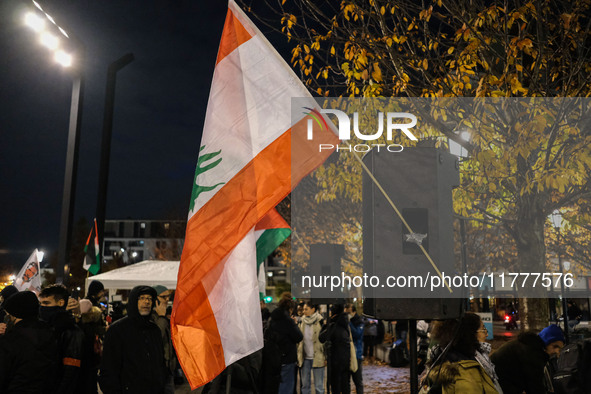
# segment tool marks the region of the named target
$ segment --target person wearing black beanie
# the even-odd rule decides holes
[[[19,392],[47,394],[54,392],[57,367],[57,341],[49,325],[38,319],[39,302],[36,295],[29,291],[14,293],[4,304],[5,310],[7,314],[8,326],[6,334],[0,336],[0,389],[6,393]]]
[[[14,294],[3,303],[5,311],[12,316],[19,319],[35,319],[38,317],[39,307],[39,302],[37,296],[33,292],[27,291],[22,292],[18,292]]]

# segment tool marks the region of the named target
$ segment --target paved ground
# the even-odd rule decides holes
[[[364,365],[363,375],[364,377],[364,394],[400,393],[410,393],[409,372],[409,368],[393,368],[385,364],[381,364],[368,365]],[[354,387],[351,393],[355,392]]]
[[[410,376],[408,368],[393,368],[385,363],[378,361],[371,363],[365,361],[363,366],[364,386],[364,394],[371,394],[400,393],[410,393]],[[491,342],[494,351],[504,343],[512,339],[518,335],[519,330],[506,331],[502,322],[494,322],[494,338]],[[174,394],[200,394],[200,390],[191,391],[188,385],[178,386]],[[354,385],[352,384],[352,393],[355,393]]]
[[[383,363],[378,362],[373,364],[364,364],[363,368],[364,386],[364,394],[410,393],[409,376],[409,368],[392,368]],[[201,393],[199,390],[190,391],[188,385],[177,387],[175,394]],[[356,392],[351,381],[352,393]]]

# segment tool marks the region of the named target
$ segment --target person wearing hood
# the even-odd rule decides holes
[[[319,340],[319,335],[322,328],[323,317],[317,311],[319,307],[311,302],[313,301],[307,301],[303,307],[303,315],[298,326],[303,335],[303,341],[299,342],[297,351],[298,365],[301,370],[301,394],[311,394],[311,373],[314,373],[314,378],[315,394],[324,394],[324,369],[325,365],[324,346]]]
[[[351,352],[351,334],[349,328],[349,320],[348,316],[344,311],[344,304],[336,304],[331,306],[330,312],[331,318],[331,322],[325,326],[319,336],[320,343],[326,343],[329,369],[328,377],[332,394],[342,394],[350,394],[350,374]]]
[[[99,384],[103,394],[118,394],[122,393],[137,394],[162,394],[164,390],[166,372],[165,367],[163,345],[160,329],[151,319],[151,314],[157,295],[156,290],[148,286],[136,286],[131,290],[127,307],[128,315],[117,321],[110,326],[106,333],[103,345],[103,354],[100,369]]]
[[[562,330],[556,325],[550,325],[537,334],[533,332],[522,332],[518,338],[504,344],[496,351],[490,357],[495,365],[504,394],[541,394],[550,392],[544,370],[547,362],[551,356],[557,356],[564,345],[565,339]]]
[[[39,311],[40,318],[52,327],[58,343],[58,380],[57,393],[64,394],[76,393],[80,377],[81,365],[83,361],[82,348],[83,350],[84,335],[83,331],[79,328],[70,312],[65,309],[68,304],[69,293],[63,285],[56,284],[43,289],[39,295],[40,306]]]
[[[5,335],[0,336],[0,393],[26,393],[51,394],[55,393],[55,380],[57,368],[57,342],[49,325],[38,320],[39,302],[36,295],[28,290],[13,295],[3,304],[7,315],[8,328]]]

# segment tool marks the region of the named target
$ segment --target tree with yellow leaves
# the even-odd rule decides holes
[[[472,223],[500,227],[511,239],[516,249],[520,268],[529,272],[548,272],[546,242],[549,214],[556,209],[564,210],[574,237],[567,237],[566,250],[581,264],[591,267],[588,250],[579,246],[589,244],[591,224],[591,131],[587,98],[591,93],[591,2],[587,0],[562,1],[536,0],[525,1],[429,0],[416,1],[350,0],[339,1],[285,0],[274,9],[281,15],[281,29],[293,45],[291,62],[311,91],[321,96],[437,98],[437,104],[420,114],[431,126],[422,136],[454,141],[467,148],[471,155],[461,162],[461,186],[454,192],[454,207],[457,214],[475,219]],[[318,171],[317,180],[333,191],[325,194],[329,200],[337,188],[345,195],[360,184],[360,170],[352,171],[351,156],[341,155],[338,161]],[[526,326],[537,329],[547,325],[547,300],[529,300]],[[358,177],[344,186],[329,183],[340,166]],[[459,97],[506,98],[521,97],[518,101],[475,100],[444,105],[442,99]],[[458,133],[467,130],[471,135],[470,142],[462,141]]]

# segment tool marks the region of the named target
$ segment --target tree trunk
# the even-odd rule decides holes
[[[515,237],[518,253],[518,265],[514,271],[522,273],[544,273],[546,269],[546,252],[544,234],[544,229],[546,218],[543,206],[543,197],[539,195],[524,196],[524,201],[520,204],[515,227]],[[522,298],[519,303],[521,326],[522,330],[540,330],[548,325],[549,317],[548,296],[547,289],[538,284],[535,289],[527,288],[527,298]],[[533,280],[527,283],[532,284]]]

